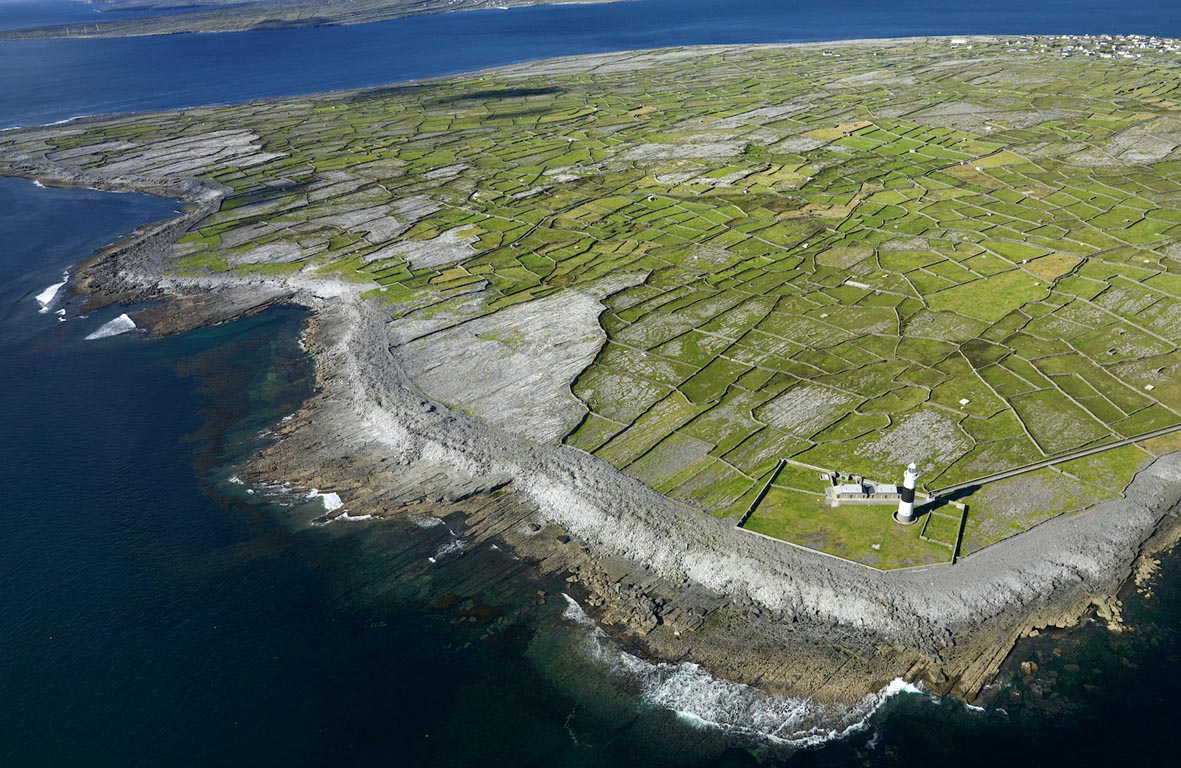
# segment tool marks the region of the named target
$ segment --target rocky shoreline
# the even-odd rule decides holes
[[[1181,453],[1161,457],[1139,473],[1123,497],[1077,515],[1060,517],[949,565],[885,573],[755,536],[650,489],[601,460],[572,447],[541,444],[445,407],[422,393],[410,374],[427,352],[355,284],[337,280],[258,276],[177,277],[167,275],[172,246],[190,227],[218,209],[226,189],[205,181],[87,172],[30,154],[0,156],[0,172],[52,184],[149,193],[179,199],[185,206],[178,218],[152,223],[81,263],[69,285],[74,296],[85,296],[84,312],[109,304],[151,304],[136,315],[136,324],[162,335],[231,320],[281,302],[311,309],[306,346],[316,365],[316,393],[294,417],[274,429],[280,439],[255,458],[241,479],[260,484],[286,483],[338,493],[348,514],[388,517],[413,513],[446,517],[469,542],[499,542],[543,573],[563,576],[585,611],[625,647],[648,659],[695,662],[714,675],[774,692],[851,705],[898,677],[971,702],[982,692],[1019,638],[1046,626],[1070,626],[1092,610],[1117,627],[1119,590],[1146,571],[1152,555],[1181,536]]]

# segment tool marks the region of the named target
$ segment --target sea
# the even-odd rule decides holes
[[[310,526],[323,501],[300,487],[249,488],[236,479],[245,459],[272,440],[271,430],[310,396],[311,364],[301,345],[304,310],[280,307],[243,320],[164,339],[148,338],[115,307],[79,317],[77,301],[54,289],[78,260],[147,222],[175,215],[176,201],[0,179],[0,712],[0,766],[392,765],[397,766],[1052,766],[1164,761],[1176,751],[1173,728],[1181,679],[1181,559],[1167,553],[1148,594],[1126,595],[1127,632],[1113,633],[1094,620],[1022,640],[980,708],[942,699],[900,681],[848,709],[771,696],[713,678],[689,664],[650,664],[625,652],[595,629],[559,582],[542,579],[504,550],[465,542],[459,520],[342,521]],[[0,43],[0,125],[29,125],[85,114],[178,107],[407,80],[550,56],[649,46],[969,33],[1131,32],[1181,36],[1181,17],[1168,2],[891,2],[636,0],[627,3],[460,13],[353,27],[119,40]],[[19,7],[23,26],[61,21],[80,10],[67,0],[0,0],[0,27]]]
[[[179,0],[174,5],[156,8],[116,8],[107,0],[0,0],[0,30],[18,29],[61,24],[85,24],[124,19],[166,15],[195,10],[198,6]]]

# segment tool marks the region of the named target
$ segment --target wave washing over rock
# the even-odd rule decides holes
[[[343,502],[338,494],[334,492],[323,493],[313,488],[306,496],[310,499],[320,499],[326,513],[327,512],[332,512],[343,506]]]
[[[69,278],[69,273],[64,271],[61,282],[56,283],[49,286],[35,296],[35,300],[40,304],[39,313],[45,313],[49,312],[61,288],[65,286]]]
[[[882,690],[867,695],[854,705],[822,704],[809,698],[789,697],[768,693],[754,687],[715,678],[693,663],[650,663],[619,649],[570,596],[563,593],[567,605],[562,618],[580,625],[594,627],[588,637],[589,653],[611,670],[638,685],[643,700],[648,704],[673,711],[684,721],[704,728],[715,728],[740,739],[794,749],[816,746],[851,735],[865,728],[873,714],[890,698],[903,693],[927,695],[921,688],[900,679],[893,680]]]
[[[133,320],[126,313],[121,315],[103,325],[97,330],[85,337],[85,340],[95,340],[123,334],[138,329]]]

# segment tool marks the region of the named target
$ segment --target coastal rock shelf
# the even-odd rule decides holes
[[[1032,627],[1075,621],[1094,602],[1106,606],[1181,495],[1181,355],[1181,69],[1169,44],[972,39],[653,51],[565,59],[423,84],[161,114],[90,120],[0,133],[0,170],[53,182],[165,193],[187,201],[182,217],[143,229],[72,272],[70,288],[97,304],[169,298],[132,318],[155,333],[178,331],[292,301],[316,310],[308,336],[320,390],[243,477],[337,492],[350,516],[450,515],[473,541],[503,541],[541,570],[567,574],[590,614],[648,656],[699,662],[715,675],[848,704],[900,677],[971,698],[986,684],[1014,641]],[[912,461],[929,491],[955,486],[966,505],[955,565],[945,562],[952,522],[928,520],[935,543],[900,541],[887,508],[846,506],[839,526],[798,466],[827,467],[889,483]],[[756,537],[733,526],[766,487],[770,498],[744,522]]]

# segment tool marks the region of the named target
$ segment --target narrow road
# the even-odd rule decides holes
[[[1017,476],[1054,465],[1097,454],[1113,449],[1133,444],[1145,440],[1181,431],[1181,423],[1113,442],[1047,458],[1034,463],[978,478],[962,483],[930,491],[929,495],[933,498],[945,497],[967,489]]]

